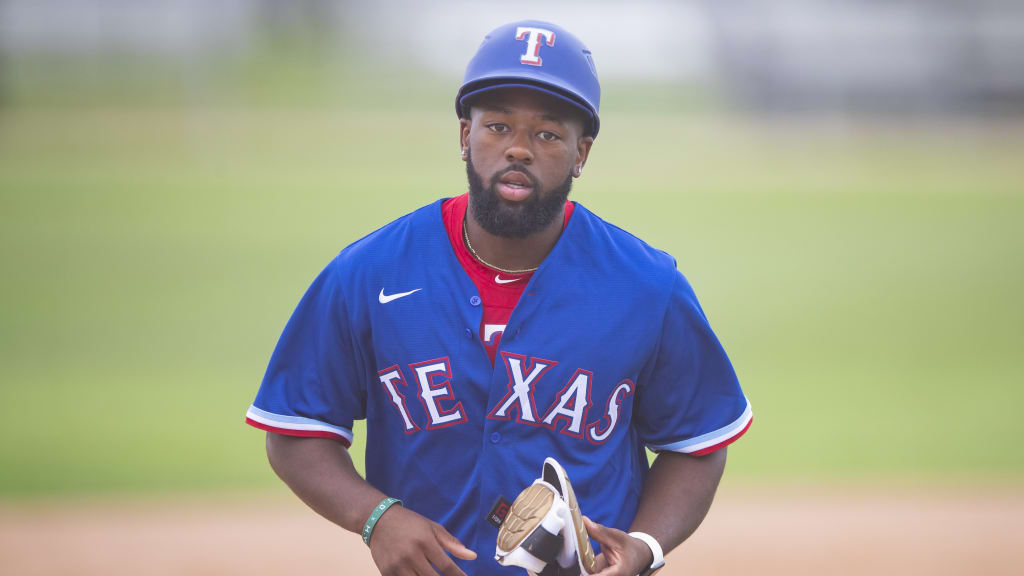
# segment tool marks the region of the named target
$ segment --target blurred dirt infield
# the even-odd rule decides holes
[[[670,556],[663,576],[766,574],[771,575],[885,575],[1024,574],[1024,551],[1020,544],[1020,523],[1024,515],[1024,488],[934,489],[897,488],[819,489],[753,489],[726,486],[721,490],[709,517],[697,534]],[[357,535],[342,532],[303,507],[297,500],[271,496],[184,499],[180,500],[25,504],[0,504],[0,573],[15,575],[102,575],[333,574],[358,576],[375,574],[368,552]]]

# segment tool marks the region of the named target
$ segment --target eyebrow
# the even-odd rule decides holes
[[[506,114],[511,114],[512,112],[510,108],[494,105],[483,105],[478,107],[484,111],[496,112]]]
[[[508,115],[512,114],[512,110],[510,108],[496,105],[485,105],[480,107],[481,109],[487,111],[500,113]],[[567,123],[565,117],[555,115],[548,113],[544,113],[539,115],[542,120],[549,121],[559,124],[564,125]]]
[[[565,125],[566,123],[566,118],[545,113],[540,116],[542,120],[550,121],[558,124]]]

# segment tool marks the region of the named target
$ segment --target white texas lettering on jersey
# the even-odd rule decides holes
[[[555,429],[558,419],[565,418],[570,422],[559,431],[583,439],[583,429],[590,403],[590,382],[593,374],[586,370],[578,369],[567,386],[560,391],[555,401],[543,419],[543,423]]]
[[[535,359],[531,359],[528,375],[524,375],[523,365],[526,358],[522,356],[505,352],[501,352],[507,366],[509,377],[509,391],[497,407],[488,416],[495,419],[509,420],[508,410],[514,406],[517,407],[519,413],[517,418],[520,422],[536,424],[535,405],[533,398],[534,385],[541,375],[558,363],[557,362]]]
[[[418,426],[413,422],[409,415],[404,396],[397,391],[395,384],[397,382],[404,387],[408,386],[398,366],[393,366],[384,370],[379,373],[379,379],[388,392],[392,403],[399,412],[404,421],[405,429],[407,434],[412,433],[419,430]]]
[[[599,444],[604,442],[610,437],[616,426],[618,419],[619,409],[624,399],[632,394],[634,390],[633,382],[629,380],[624,380],[618,384],[609,397],[606,412],[607,424],[604,431],[600,431],[603,419],[593,423],[588,426],[587,431],[588,438],[591,442]]]
[[[539,423],[534,393],[545,374],[560,362],[500,351],[508,377],[508,391],[487,414],[487,419],[509,421],[515,412],[515,421],[521,424],[546,427],[581,440],[585,439],[593,444],[602,444],[611,437],[622,419],[622,407],[635,391],[635,384],[629,378],[619,382],[606,399],[605,413],[593,422],[587,422],[591,399],[593,375],[589,370],[577,369],[568,382],[556,395],[552,404]],[[449,358],[444,357],[408,365],[418,385],[417,395],[426,419],[425,430],[451,427],[468,421],[461,401],[457,401],[451,382],[452,372]],[[390,402],[401,416],[406,434],[413,434],[421,430],[412,417],[400,387],[407,388],[407,382],[400,367],[394,365],[379,371],[378,376]]]
[[[541,39],[549,46],[553,46],[555,41],[555,36],[554,32],[546,29],[531,27],[517,27],[516,32],[516,39],[521,41],[525,39],[527,43],[526,53],[522,55],[520,59],[521,63],[536,66],[542,66],[542,60],[539,54]]]
[[[429,417],[426,426],[428,430],[450,426],[467,421],[461,402],[457,402],[450,410],[443,410],[439,405],[441,400],[454,400],[450,379],[452,374],[448,358],[440,358],[420,363],[409,366],[414,370],[420,389],[420,400]],[[435,384],[434,379],[439,376],[445,378],[442,382]]]

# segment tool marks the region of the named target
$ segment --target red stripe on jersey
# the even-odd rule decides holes
[[[463,238],[463,225],[468,205],[468,193],[446,200],[442,205],[442,216],[449,238],[460,263],[475,285],[482,300],[483,312],[479,334],[493,365],[495,360],[502,332],[533,273],[514,275],[503,273],[484,265],[474,258],[465,245]],[[568,223],[575,205],[567,200],[565,208],[563,227]]]
[[[335,433],[327,431],[311,430],[298,430],[282,428],[272,426],[258,422],[246,417],[245,422],[253,427],[267,431],[290,436],[327,438],[338,441],[347,448],[350,447],[350,441],[345,437]]]

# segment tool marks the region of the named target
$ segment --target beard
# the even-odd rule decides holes
[[[467,155],[466,164],[471,212],[475,220],[489,233],[499,237],[516,238],[525,238],[544,229],[560,215],[569,195],[572,184],[572,176],[568,173],[565,182],[547,192],[542,189],[536,179],[523,165],[514,164],[492,176],[490,186],[485,187],[482,179],[473,165],[471,155]],[[502,201],[494,186],[504,173],[513,170],[521,172],[529,178],[533,189],[531,197],[515,205],[510,205]]]

